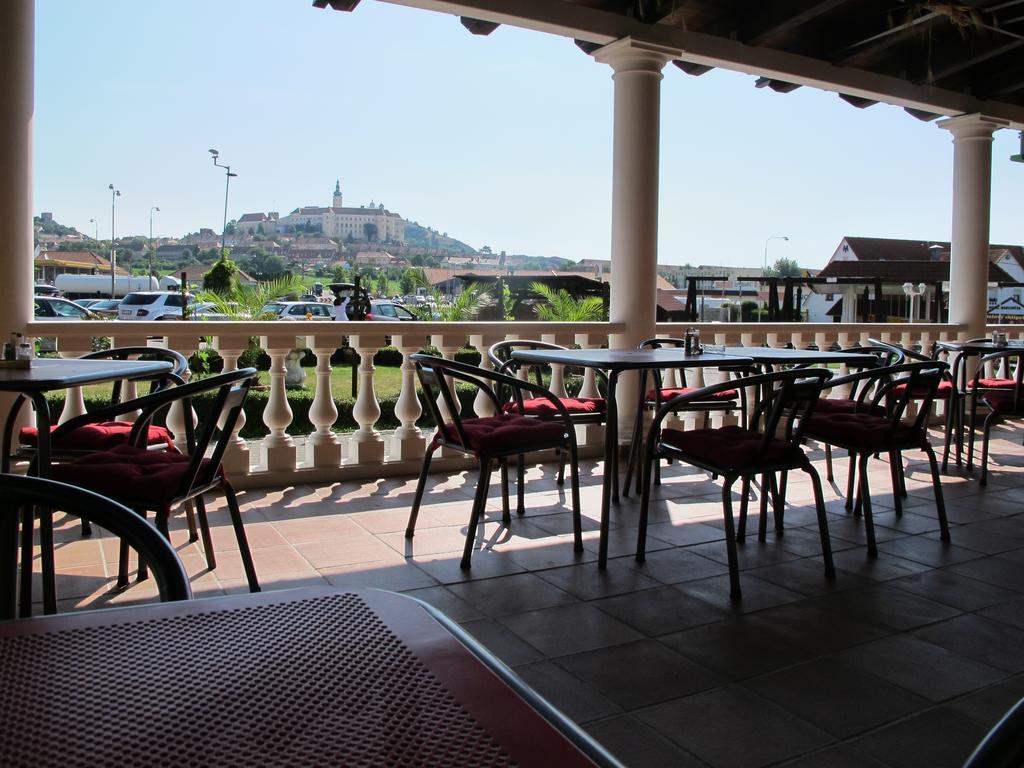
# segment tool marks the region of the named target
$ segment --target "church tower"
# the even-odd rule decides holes
[[[338,208],[343,207],[343,198],[342,193],[340,189],[340,180],[336,180],[336,186],[333,195],[333,201],[332,206]]]

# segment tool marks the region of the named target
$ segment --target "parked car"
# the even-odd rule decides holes
[[[418,321],[420,318],[408,309],[389,300],[377,300],[375,299],[370,301],[371,307],[370,313],[364,319],[375,321]]]
[[[61,296],[61,291],[54,286],[46,284],[35,284],[34,289],[34,294],[38,296]]]
[[[69,320],[96,319],[98,315],[70,300],[52,296],[34,296],[34,318],[42,320]]]
[[[118,315],[118,308],[122,299],[89,299],[76,301],[81,306],[83,306],[102,317],[116,318]]]
[[[168,320],[181,319],[183,301],[181,292],[161,291],[130,292],[118,305],[118,320]],[[188,301],[193,302],[194,298],[191,294],[187,294]]]
[[[309,319],[318,320],[333,320],[333,308],[331,304],[314,301],[274,301],[266,304],[261,310],[260,315],[273,315],[282,320],[297,321]]]

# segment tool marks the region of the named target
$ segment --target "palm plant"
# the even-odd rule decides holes
[[[261,310],[267,303],[283,297],[293,295],[296,299],[305,289],[300,280],[294,277],[283,277],[270,281],[257,283],[253,285],[239,285],[227,296],[209,291],[200,292],[197,296],[198,300],[211,302],[218,312],[222,312],[232,319],[260,319]]]
[[[450,303],[444,301],[441,293],[432,287],[429,289],[437,305],[435,310],[427,310],[438,313],[440,319],[446,321],[466,321],[475,319],[483,309],[491,305],[494,300],[492,296],[480,283],[467,283],[460,294],[454,297]]]
[[[542,298],[544,302],[535,304],[534,310],[540,320],[547,321],[572,322],[605,321],[605,311],[603,302],[600,297],[585,297],[581,299],[577,299],[564,289],[554,289],[542,283],[534,282],[531,286],[531,290]]]

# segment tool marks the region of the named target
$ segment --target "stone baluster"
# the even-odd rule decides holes
[[[314,397],[309,412],[309,418],[315,429],[307,441],[306,463],[316,467],[336,467],[341,464],[342,456],[341,442],[332,428],[337,421],[338,413],[331,387],[331,357],[341,342],[340,338],[332,333],[307,338],[311,349],[317,360],[315,371],[316,380]]]
[[[415,364],[410,357],[422,348],[422,337],[413,335],[393,337],[393,344],[402,354],[401,372],[402,376],[401,390],[395,405],[395,416],[401,423],[392,436],[391,457],[401,461],[409,461],[421,459],[426,451],[426,438],[416,424],[422,413],[422,407],[417,396]]]
[[[57,423],[63,423],[72,418],[86,413],[83,393],[80,386],[66,389],[64,406]],[[88,338],[75,338],[67,339],[63,336],[57,340],[61,357],[68,358],[78,357],[91,351]],[[31,410],[31,405],[23,407],[23,413]]]
[[[597,376],[595,370],[591,368],[585,368],[583,371],[583,382],[580,392],[578,393],[580,397],[600,397],[601,395],[597,383]],[[576,334],[574,340],[577,345],[584,349],[591,349],[600,348],[603,338],[593,339],[591,334]]]
[[[182,452],[187,452],[186,433],[185,429],[186,421],[186,415],[181,401],[176,401],[171,404],[166,413],[165,421],[167,426],[175,437],[175,444]],[[188,359],[197,351],[198,341],[196,335],[186,335],[176,334],[165,337],[167,348],[177,350]],[[197,418],[194,408],[190,407],[191,425],[197,425]],[[184,378],[187,383],[191,377],[191,371],[186,371]]]
[[[294,338],[261,337],[261,344],[271,361],[269,372],[269,396],[262,419],[271,433],[264,438],[262,445],[263,462],[268,472],[289,471],[296,468],[297,450],[293,440],[286,431],[292,420],[293,414],[288,402],[285,379],[286,375],[286,358],[294,346]]]
[[[355,463],[363,465],[383,463],[385,455],[385,444],[382,434],[374,428],[381,414],[374,387],[374,355],[384,342],[383,336],[363,334],[351,336],[351,342],[360,357],[358,394],[353,409],[353,416],[359,427],[350,438],[350,457]]]
[[[447,360],[454,360],[455,354],[461,346],[464,340],[464,336],[458,336],[442,334],[431,336],[431,342],[438,350],[443,358]],[[439,393],[437,403],[443,417],[450,420],[451,416],[448,410],[447,405],[444,401],[443,397]],[[446,380],[446,383],[452,393],[457,404],[458,398],[454,383],[450,380]]]
[[[480,352],[480,367],[485,370],[494,370],[494,366],[487,353],[490,346],[500,340],[502,337],[486,337],[481,334],[470,334],[469,339],[469,344]],[[479,417],[486,417],[495,415],[494,403],[482,390],[477,392],[473,405],[474,413]],[[524,377],[525,371],[519,372],[519,378]]]
[[[240,433],[246,422],[246,415],[244,409],[240,413],[237,421],[233,429],[232,437],[228,443],[222,462],[225,471],[229,477],[244,476],[248,475],[250,471],[250,452],[247,443],[241,438]],[[216,347],[223,361],[223,372],[229,372],[237,369],[239,357],[247,346],[247,338],[229,338],[222,337],[215,339]]]

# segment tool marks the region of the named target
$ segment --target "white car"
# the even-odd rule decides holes
[[[130,292],[121,302],[118,307],[118,320],[172,320],[181,319],[183,301],[181,292],[163,291]],[[191,294],[187,294],[189,302],[193,302],[194,298]]]
[[[311,301],[274,301],[266,304],[261,310],[260,316],[273,315],[281,320],[296,321],[311,319],[316,320],[333,320],[333,304]]]

